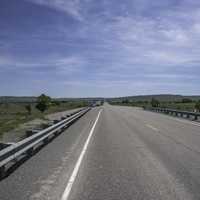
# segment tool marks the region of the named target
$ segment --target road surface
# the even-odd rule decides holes
[[[112,106],[105,104],[104,106],[93,109],[89,112],[53,141],[42,149],[30,159],[24,163],[5,179],[0,182],[0,200],[7,200],[16,199],[23,200],[59,200],[63,199],[68,200],[200,200],[200,124],[181,119],[175,118],[161,114],[144,111],[140,109],[128,107]]]

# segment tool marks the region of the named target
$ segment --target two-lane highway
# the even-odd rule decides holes
[[[84,116],[61,135],[26,162],[8,177],[0,182],[0,200],[22,199],[41,200],[106,200],[168,200],[178,199],[181,200],[200,200],[200,125],[192,122],[142,110],[135,108],[105,105],[100,108],[95,108]]]

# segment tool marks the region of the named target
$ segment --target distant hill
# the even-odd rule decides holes
[[[97,97],[91,98],[93,97],[89,98],[91,97],[87,97],[85,98],[55,98],[55,100],[60,101],[100,101],[105,99],[101,97]]]
[[[127,99],[133,101],[151,101],[152,98],[154,98],[160,101],[181,101],[183,99],[187,98],[193,100],[200,100],[200,96],[188,96],[180,95],[164,94],[160,94],[158,95],[147,95],[131,96],[123,97],[113,98],[107,99],[110,100],[117,101]]]
[[[106,98],[107,100],[118,101],[126,99],[128,99],[132,101],[149,101],[153,98],[157,99],[160,101],[180,101],[185,98],[188,98],[192,100],[200,100],[200,96],[188,96],[180,95],[164,94],[161,94],[157,95],[148,95],[130,96],[124,97],[110,98]],[[0,103],[5,102],[15,103],[16,102],[21,103],[26,102],[24,103],[35,102],[37,101],[37,97],[31,96],[0,96]],[[95,101],[102,100],[105,98],[98,97],[94,98],[53,98],[53,100],[60,101],[82,101],[80,100],[89,101]]]
[[[20,103],[27,102],[25,103],[31,102],[29,103],[36,102],[37,98],[38,97],[34,97],[28,96],[30,97],[24,96],[19,97],[17,96],[18,97],[14,96],[0,96],[0,103],[8,102],[11,103],[19,102]]]
[[[11,103],[33,103],[37,101],[37,97],[31,96],[20,96],[22,97],[18,96],[0,96],[0,103],[6,103],[4,102]],[[104,99],[102,98],[53,98],[53,100],[58,101],[96,101]]]

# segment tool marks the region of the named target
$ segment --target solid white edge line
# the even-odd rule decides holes
[[[158,114],[162,114],[162,115],[167,117],[168,119],[172,119],[172,120],[186,124],[198,126],[200,127],[200,123],[198,122],[192,121],[182,118],[178,118],[174,116],[166,115],[165,115],[161,113],[155,113]]]
[[[81,153],[77,161],[70,178],[68,182],[64,192],[62,196],[61,200],[67,200],[70,194],[72,187],[77,175],[82,161],[85,153],[87,149],[89,143],[92,136],[97,123],[99,118],[102,111],[103,110],[100,110],[94,123],[91,129],[88,137],[85,143]]]
[[[187,120],[183,119],[179,118],[181,119],[173,119],[179,122],[181,122],[187,124],[198,126],[200,127],[200,124],[197,122],[185,121]]]

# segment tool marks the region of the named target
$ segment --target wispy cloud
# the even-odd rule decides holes
[[[80,72],[84,70],[84,66],[86,65],[87,61],[84,59],[78,56],[67,57],[54,56],[51,58],[46,59],[38,61],[19,60],[15,58],[11,57],[7,57],[3,56],[5,57],[0,57],[0,71],[16,71],[16,70],[24,72],[37,72],[38,70],[43,71],[46,73],[54,71],[53,72],[59,74],[65,74],[63,75]]]
[[[81,13],[80,0],[29,0],[36,4],[43,5],[51,8],[54,9],[65,12],[73,17],[78,20],[83,20],[83,17]]]

